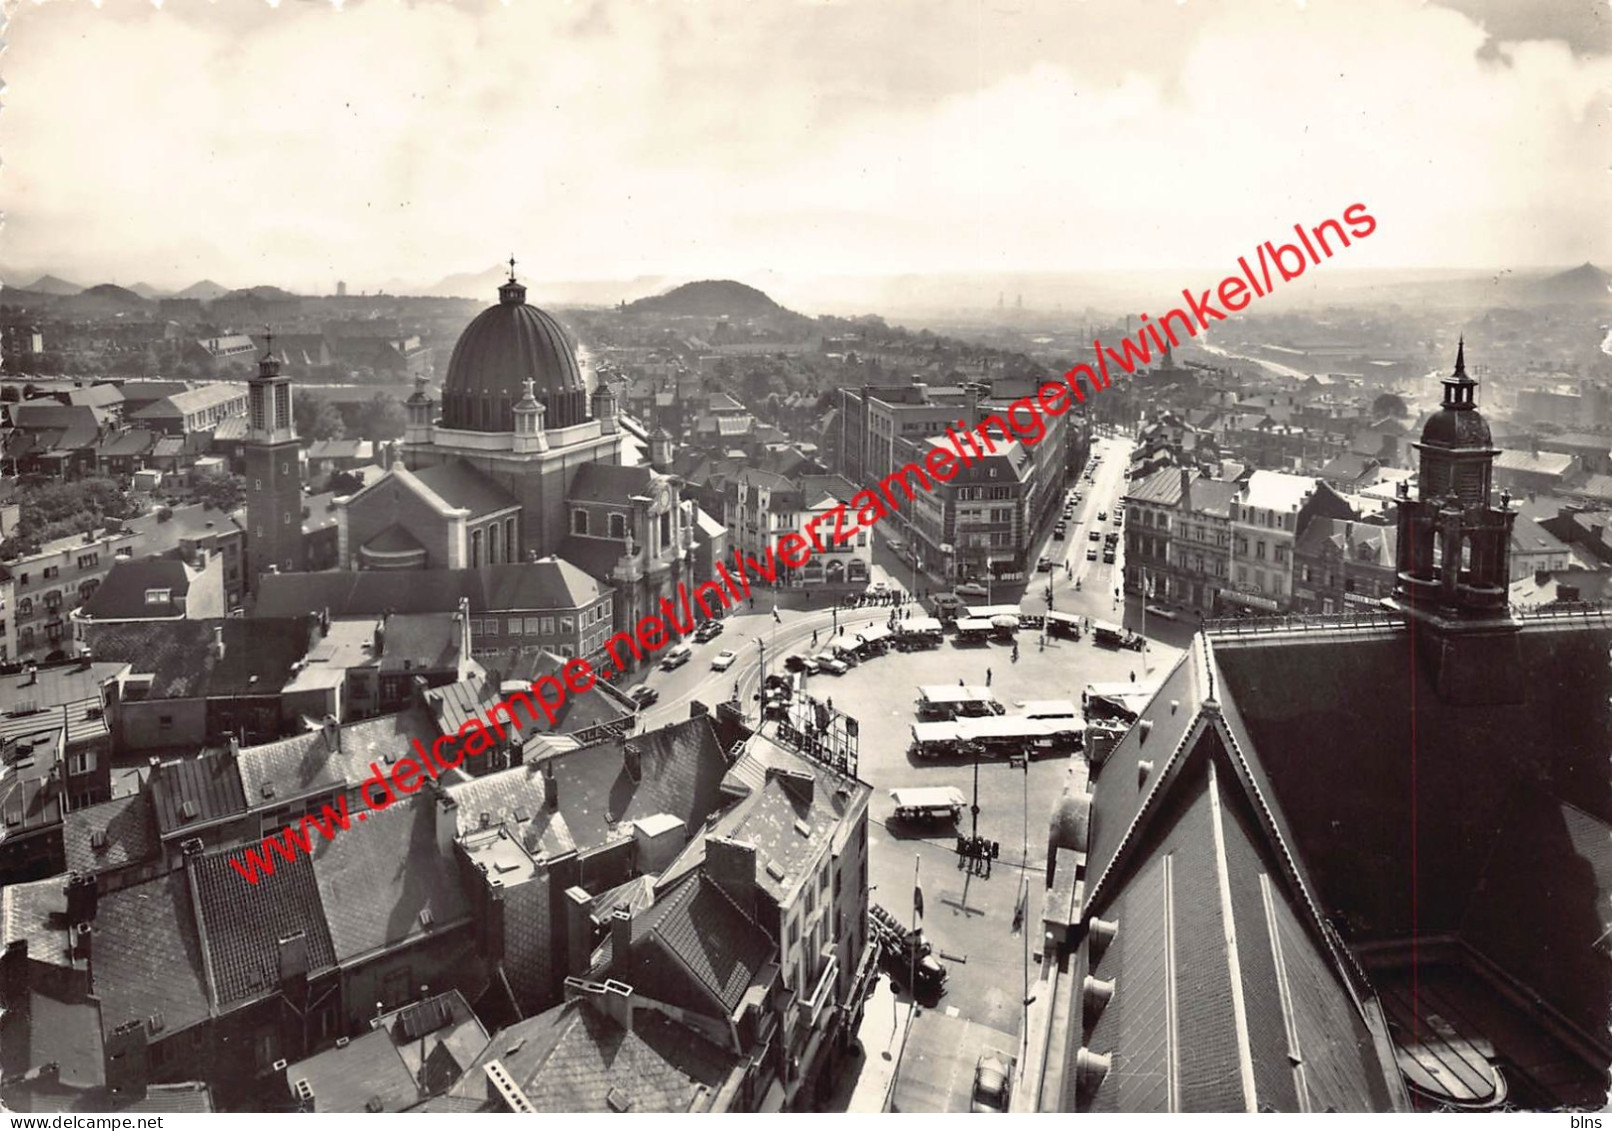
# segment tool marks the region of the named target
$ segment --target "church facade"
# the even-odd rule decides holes
[[[454,347],[439,403],[421,376],[407,404],[408,422],[395,465],[372,485],[337,504],[341,568],[359,570],[463,569],[560,556],[613,588],[616,627],[626,629],[696,578],[702,525],[696,503],[682,498],[680,480],[647,467],[626,465],[615,396],[603,383],[590,394],[572,345],[556,319],[525,301],[526,290],[512,275],[499,289],[499,302],[473,319]]]

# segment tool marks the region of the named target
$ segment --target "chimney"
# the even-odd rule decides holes
[[[385,620],[377,621],[374,632],[372,653],[374,657],[379,658],[384,655],[385,635]]]
[[[756,899],[756,873],[757,853],[755,844],[718,836],[707,836],[706,841],[705,874],[715,883],[747,914],[754,915]]]
[[[566,942],[565,968],[569,976],[582,977],[587,973],[595,940],[591,908],[592,898],[586,890],[578,885],[565,890]]]
[[[133,1019],[119,1026],[107,1037],[104,1049],[106,1087],[115,1094],[124,1097],[141,1097],[145,1095],[149,1074],[146,1024],[147,1019]]]
[[[214,661],[221,661],[225,658],[226,648],[223,638],[224,626],[220,623],[212,626],[212,641],[210,649]]]
[[[639,783],[642,779],[642,753],[636,745],[626,741],[623,745],[623,754],[625,769],[628,776],[633,783]]]
[[[544,778],[544,792],[545,806],[550,809],[556,809],[558,804],[558,792],[557,781],[553,773],[552,766],[546,762],[541,765]]]
[[[25,937],[11,941],[0,955],[0,995],[7,1003],[8,1012],[15,1010],[26,1018],[29,1010],[29,972],[28,941]]]
[[[94,875],[74,875],[66,884],[66,916],[69,927],[76,929],[79,924],[92,924],[96,917],[98,898],[98,882]]]
[[[342,729],[339,720],[333,715],[327,715],[322,722],[321,731],[325,748],[328,753],[340,753],[342,749]]]
[[[1180,472],[1181,506],[1183,511],[1190,510],[1190,487],[1192,479],[1191,469],[1183,467]]]
[[[436,792],[435,805],[435,825],[436,841],[439,853],[445,857],[451,855],[457,834],[457,802],[447,790],[439,788]]]
[[[611,915],[610,926],[613,962],[621,963],[630,953],[634,938],[634,928],[631,911],[625,906],[618,906]]]
[[[290,935],[278,939],[278,959],[280,984],[283,989],[306,979],[309,969],[309,950],[305,932],[300,930]]]

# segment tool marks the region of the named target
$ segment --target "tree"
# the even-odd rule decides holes
[[[293,409],[294,421],[298,432],[303,438],[312,440],[341,439],[346,437],[346,425],[340,412],[332,402],[323,398],[303,397],[295,400]]]
[[[1404,399],[1395,394],[1386,392],[1376,397],[1372,405],[1373,414],[1378,417],[1388,416],[1401,417],[1409,415],[1409,409]]]
[[[195,499],[210,508],[229,513],[244,505],[245,497],[244,477],[236,475],[226,475],[202,479],[197,483],[193,491]]]
[[[362,408],[359,418],[359,432],[364,438],[376,441],[396,439],[403,436],[408,420],[407,409],[396,397],[386,393],[377,393]]]

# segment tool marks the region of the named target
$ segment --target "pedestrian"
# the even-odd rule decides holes
[[[991,669],[988,668],[986,674],[986,686],[990,688],[992,681],[992,674]]]
[[[1134,683],[1136,680],[1136,678],[1134,670],[1131,670],[1129,674],[1130,674],[1130,682]]]
[[[959,679],[959,686],[965,686],[965,681],[961,676]]]
[[[814,628],[812,635],[812,644],[814,647],[818,644],[819,636],[818,631]]]

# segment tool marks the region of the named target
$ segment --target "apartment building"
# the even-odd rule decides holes
[[[1293,583],[1293,548],[1299,529],[1300,511],[1316,492],[1316,480],[1307,477],[1262,470],[1254,472],[1242,485],[1231,507],[1232,544],[1230,585],[1223,593],[1223,600],[1233,608],[1268,613],[1285,611],[1291,606]]]
[[[88,534],[68,536],[45,544],[37,553],[19,557],[5,564],[11,576],[14,602],[12,614],[16,643],[14,657],[17,661],[42,661],[66,658],[73,645],[72,611],[90,598],[118,561],[133,557],[138,535],[131,530],[102,535]]]

